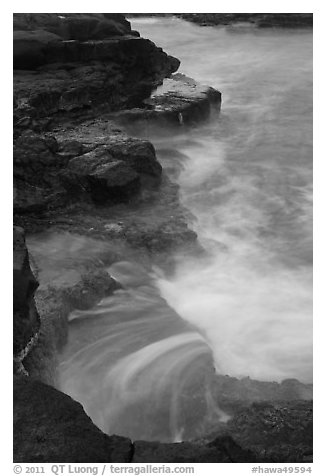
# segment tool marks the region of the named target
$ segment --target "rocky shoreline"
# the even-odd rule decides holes
[[[180,248],[189,253],[198,248],[195,234],[188,226],[187,213],[178,200],[178,187],[162,168],[153,145],[140,136],[143,127],[190,127],[193,122],[207,119],[211,113],[218,113],[221,106],[221,93],[177,72],[180,62],[131,29],[130,23],[121,14],[14,14],[14,390],[14,462],[252,462],[256,461],[295,462],[312,461],[312,387],[293,380],[279,384],[217,376],[216,387],[226,409],[232,410],[233,418],[213,434],[200,441],[179,443],[132,442],[122,436],[108,436],[95,426],[79,404],[55,388],[57,354],[67,341],[69,313],[73,310],[90,308],[103,297],[112,294],[120,285],[105,270],[122,255],[151,264],[157,260],[167,263],[174,250]],[[51,259],[37,252],[41,242],[32,238],[42,233],[45,243],[50,233],[94,240],[94,248],[101,247],[101,255],[83,259],[79,256],[51,265]],[[130,128],[141,131],[135,138],[127,132]],[[173,149],[160,152],[173,158]]]
[[[313,14],[307,13],[231,13],[227,14],[215,13],[195,13],[189,14],[177,14],[177,16],[191,22],[197,23],[203,26],[228,25],[233,25],[235,26],[248,23],[259,28],[273,28],[277,27],[288,28],[312,27],[313,23]]]
[[[153,17],[158,16],[169,17],[174,16],[204,26],[224,26],[222,25],[235,26],[249,24],[252,26],[259,28],[309,28],[313,26],[313,13],[161,13],[163,14],[154,13],[136,14],[132,13],[128,14],[128,17],[139,16],[146,16]]]

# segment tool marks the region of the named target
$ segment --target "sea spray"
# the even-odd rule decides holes
[[[187,263],[179,267],[177,274],[173,279],[158,281],[162,294],[181,316],[197,327],[202,333],[213,351],[216,371],[222,374],[228,374],[238,377],[249,376],[256,379],[281,381],[286,378],[294,377],[306,382],[312,382],[312,336],[311,321],[307,318],[311,311],[311,293],[309,289],[309,279],[304,271],[284,272],[266,269],[266,275],[222,259],[214,258],[209,266],[196,262]]]

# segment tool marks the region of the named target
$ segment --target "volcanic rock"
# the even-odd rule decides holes
[[[313,423],[312,412],[312,401],[295,400],[293,401],[274,402],[268,401],[254,403],[246,408],[238,411],[235,414],[219,432],[220,436],[228,435],[243,448],[245,448],[256,454],[257,461],[264,462],[312,462],[313,442],[313,434],[312,427]],[[206,439],[206,441],[212,438],[210,434]]]
[[[129,462],[131,457],[132,445],[129,439],[117,436],[110,437],[98,429],[84,411],[82,406],[67,395],[43,383],[24,378],[14,378],[14,462],[34,463],[67,462],[81,463],[122,462]]]
[[[48,116],[52,114],[97,107],[104,107],[109,111],[137,105],[151,94],[152,90],[162,83],[163,78],[176,71],[180,63],[177,59],[167,55],[151,41],[132,34],[129,23],[113,15],[109,18],[98,14],[59,16],[55,14],[14,14],[14,77],[15,115],[19,120],[27,115],[39,118]]]
[[[160,177],[162,170],[161,164],[157,161],[154,147],[150,142],[146,140],[123,136],[124,135],[115,135],[110,137],[106,144],[106,147],[109,153],[116,159],[123,161],[140,174],[144,174],[156,177]]]
[[[108,152],[107,148],[102,146],[88,153],[70,160],[68,164],[68,170],[65,177],[69,187],[71,181],[73,186],[76,184],[83,190],[89,191],[94,201],[98,203],[102,203],[108,200],[122,202],[127,200],[140,189],[140,175],[133,169],[121,160],[114,160]]]
[[[142,108],[136,108],[119,112],[112,116],[123,123],[127,123],[139,121],[145,121],[150,125],[157,122],[162,123],[169,123],[173,125],[177,125],[190,124],[208,118],[212,110],[219,111],[221,104],[221,93],[211,87],[199,84],[194,80],[182,74],[176,74],[164,80],[163,85],[156,90],[149,98],[143,101]]]
[[[66,194],[61,185],[58,171],[66,164],[68,159],[63,155],[58,154],[58,145],[56,139],[51,135],[45,136],[26,129],[16,140],[14,144],[14,151],[13,155],[14,163],[13,169],[14,175],[14,211],[17,213],[22,213],[41,212],[50,207],[62,206],[67,200]]]
[[[52,209],[65,206],[80,200],[87,202],[124,201],[139,191],[141,181],[139,174],[159,178],[162,170],[155,156],[154,148],[149,142],[106,134],[109,139],[97,144],[93,139],[89,144],[64,134],[59,144],[54,135],[47,132],[70,121],[74,126],[85,118],[98,116],[99,111],[115,111],[125,107],[135,107],[142,103],[162,81],[179,67],[179,60],[169,56],[149,40],[140,37],[131,31],[130,23],[121,14],[14,14],[14,168],[15,196],[14,209],[17,214],[44,213]],[[99,165],[85,177],[78,171],[66,166],[70,159],[89,153],[99,145],[105,145],[114,162]]]

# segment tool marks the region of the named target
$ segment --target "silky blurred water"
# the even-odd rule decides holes
[[[93,420],[104,430],[138,438],[174,441],[199,435],[229,417],[219,407],[211,389],[214,372],[235,376],[278,381],[287,378],[296,378],[307,383],[312,382],[312,34],[310,30],[258,29],[251,27],[201,27],[176,19],[132,19],[132,27],[181,60],[180,71],[223,92],[221,115],[190,129],[181,127],[169,136],[151,135],[164,168],[179,182],[181,201],[192,214],[191,224],[207,254],[194,257],[176,256],[176,273],[168,277],[160,270],[145,271],[139,264],[122,262],[109,270],[126,286],[90,311],[77,311],[71,316],[70,341],[62,360],[61,379],[63,390],[82,402]],[[174,160],[172,151],[180,152]]]

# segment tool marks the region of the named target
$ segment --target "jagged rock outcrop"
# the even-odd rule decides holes
[[[113,39],[81,42],[76,40],[49,42],[46,46],[45,64],[38,66],[36,71],[18,72],[14,76],[15,108],[15,117],[17,121],[24,117],[45,117],[50,114],[65,113],[97,107],[111,111],[139,105],[160,84],[164,78],[177,70],[179,63],[175,58],[171,58],[149,40],[136,37],[121,37]],[[36,70],[35,61],[27,64],[25,51],[21,59],[16,57],[14,64],[17,70]],[[31,46],[33,53],[35,48]]]
[[[149,141],[128,136],[105,117],[92,119],[70,127],[64,126],[57,127],[53,132],[39,135],[54,138],[57,144],[57,164],[66,164],[51,171],[52,188],[46,183],[42,186],[42,180],[49,181],[50,173],[27,175],[29,183],[15,179],[16,189],[15,208],[18,212],[15,219],[20,225],[34,231],[39,231],[49,227],[114,241],[118,240],[120,244],[124,241],[133,247],[142,248],[151,252],[165,251],[186,244],[196,244],[196,233],[188,228],[185,211],[181,206],[178,197],[178,186],[172,183],[163,172],[153,146]],[[114,164],[117,170],[126,171],[126,178],[136,176],[134,187],[126,183],[119,186],[117,195],[114,183],[118,185],[123,176],[119,174],[110,176],[111,183],[104,182],[100,196],[98,187],[89,182],[87,177],[83,176],[86,166],[91,168],[101,164],[102,160],[104,164]],[[132,209],[118,207],[120,202],[131,203]],[[13,165],[21,172],[23,177],[24,169],[19,165]],[[100,202],[110,207],[106,208],[95,206]],[[65,204],[69,203],[69,207],[60,205],[59,199]],[[34,153],[30,160],[38,160]],[[41,182],[34,183],[39,175]],[[17,194],[17,183],[21,188]],[[21,199],[29,194],[23,203]],[[137,183],[139,180],[141,185],[139,190]],[[164,158],[163,153],[159,151],[160,156]],[[92,195],[92,186],[96,196]]]
[[[108,128],[106,140],[84,146],[82,141],[69,141],[68,134],[59,145],[55,135],[45,131],[59,126],[59,131],[81,121],[84,116],[96,116],[99,111],[115,111],[123,108],[139,106],[163,80],[179,67],[179,60],[168,55],[149,40],[141,38],[131,30],[130,24],[121,14],[14,14],[14,209],[17,214],[38,213],[64,206],[77,199],[92,199],[96,202],[124,202],[140,191],[142,174],[160,177],[161,167],[156,159],[154,147],[148,142],[110,133]],[[88,171],[82,171],[81,164],[88,160],[75,160],[67,166],[69,160],[88,153],[98,155],[99,151],[90,152],[99,145],[106,146],[108,154],[106,163],[95,161]]]
[[[69,161],[67,169],[64,174],[65,179],[70,190],[74,186],[78,194],[78,188],[81,192],[88,191],[95,203],[102,203],[108,200],[122,202],[129,199],[133,195],[140,189],[140,176],[130,167],[120,160],[114,160],[105,147],[100,147],[80,157],[77,157]]]
[[[83,15],[73,14],[14,14],[14,96],[15,125],[23,120],[27,123],[27,118],[39,118],[58,113],[68,113],[74,110],[90,109],[99,106],[112,110],[139,105],[165,78],[178,69],[180,63],[177,59],[169,56],[149,40],[141,38],[132,32],[129,23],[121,16],[94,14]]]
[[[163,168],[156,159],[154,147],[147,141],[129,138],[109,125],[105,134],[101,136],[91,137],[82,123],[79,131],[76,125],[99,114],[112,113],[123,110],[128,112],[112,116],[114,121],[134,121],[139,119],[154,123],[157,119],[179,124],[187,123],[208,117],[212,106],[219,109],[222,95],[212,88],[200,85],[182,75],[176,75],[151,96],[152,92],[179,67],[179,60],[168,55],[150,41],[139,37],[131,30],[130,23],[119,14],[14,14],[14,211],[18,214],[41,214],[79,201],[101,203],[115,203],[128,201],[148,183],[148,177],[159,179]]]
[[[24,230],[19,227],[14,227],[13,232],[13,326],[13,349],[14,361],[17,373],[22,370],[21,363],[24,358],[30,350],[33,344],[33,340],[39,330],[40,324],[40,320],[38,312],[35,305],[34,294],[38,286],[38,283],[30,267],[28,251],[25,242]]]
[[[151,143],[147,141],[115,134],[107,138],[104,142],[105,145],[100,145],[91,151],[71,159],[62,175],[63,182],[67,185],[67,190],[71,193],[73,188],[77,194],[88,191],[95,203],[114,202],[122,202],[127,201],[141,189],[141,177],[145,175],[159,178],[162,172],[162,168],[156,158],[155,150]]]
[[[105,135],[96,133],[92,136],[83,136],[84,129],[79,130],[75,128],[58,133],[39,134],[29,130],[24,131],[17,139],[14,146],[14,211],[21,214],[26,213],[38,213],[64,206],[75,201],[87,201],[92,200],[96,203],[108,203],[126,202],[140,191],[143,177],[150,177],[158,182],[162,172],[162,168],[156,157],[154,146],[149,141],[130,137],[120,131],[110,131],[108,126]]]
[[[145,100],[143,108],[136,108],[123,111],[117,113],[112,116],[123,124],[135,123],[137,121],[145,121],[150,126],[158,122],[162,124],[171,124],[174,126],[194,123],[208,118],[212,110],[219,112],[221,105],[221,93],[217,90],[211,87],[203,85],[188,77],[182,74],[178,73],[163,81],[163,85],[156,90],[149,98]]]

